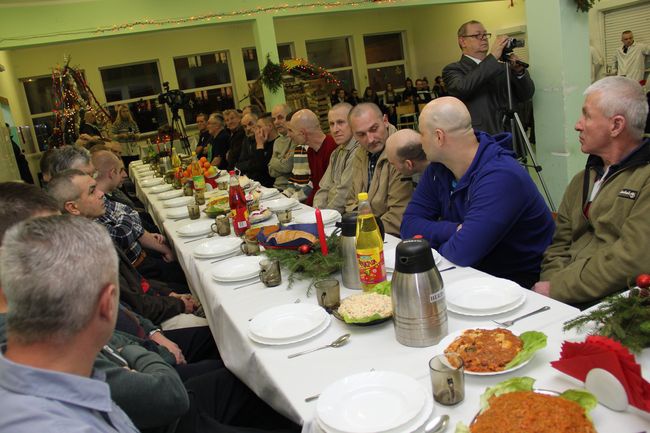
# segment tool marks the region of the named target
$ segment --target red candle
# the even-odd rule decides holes
[[[320,209],[316,209],[315,212],[316,219],[319,239],[321,250],[323,256],[328,256],[328,250],[327,246],[326,239],[322,217]]]

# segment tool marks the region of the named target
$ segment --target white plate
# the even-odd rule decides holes
[[[153,194],[158,194],[164,192],[169,191],[173,189],[172,185],[168,184],[165,184],[153,187],[148,191]]]
[[[198,258],[214,258],[227,255],[240,249],[241,241],[239,238],[214,238],[200,243],[193,249],[193,255]]]
[[[259,274],[259,262],[266,258],[258,256],[239,256],[219,262],[216,266],[213,267],[212,278],[214,281],[226,283],[244,281],[250,279]]]
[[[251,224],[257,224],[268,220],[273,217],[274,214],[270,211],[261,211],[263,212],[257,211],[253,211],[250,215],[249,219]]]
[[[251,340],[261,344],[272,346],[276,346],[287,345],[305,341],[318,335],[325,331],[329,326],[331,322],[331,316],[327,315],[326,319],[321,326],[310,332],[301,336],[297,337],[293,339],[279,340],[271,340],[258,337],[253,334],[249,332],[248,335]]]
[[[181,219],[188,218],[189,216],[189,212],[187,208],[188,207],[180,207],[169,210],[166,214],[167,218],[172,219]]]
[[[205,235],[211,232],[211,226],[213,222],[210,218],[206,220],[201,220],[192,222],[184,225],[176,229],[179,236],[184,237],[193,237],[198,236]]]
[[[216,198],[222,196],[226,196],[228,195],[228,191],[216,189],[214,189],[210,191],[206,191],[204,195],[206,199],[211,198]]]
[[[411,433],[416,432],[421,433],[421,429],[429,420],[434,409],[434,404],[433,397],[429,394],[427,394],[425,405],[418,416],[411,422],[404,426],[389,430],[382,433]],[[315,419],[322,430],[327,433],[346,433],[327,426],[316,416]]]
[[[461,330],[449,334],[444,338],[435,346],[436,350],[434,354],[443,354],[445,349],[458,337],[466,330]],[[465,374],[469,375],[482,376],[491,376],[504,374],[512,372],[517,370],[523,367],[529,363],[535,356],[526,361],[516,366],[509,369],[504,370],[495,372],[475,372],[464,370]],[[487,326],[482,329],[494,329],[493,327]]]
[[[385,267],[387,271],[389,270],[393,271],[395,267],[396,251],[395,247],[390,249],[384,249],[384,257]],[[442,256],[434,249],[432,249],[432,253],[434,260],[435,264],[438,265],[442,262]]]
[[[297,205],[300,205],[298,201],[292,198],[284,197],[279,198],[267,201],[266,200],[264,204],[268,207],[267,208],[273,212],[284,210],[291,208]]]
[[[173,207],[186,206],[194,202],[194,197],[184,196],[183,197],[179,197],[168,200],[163,201],[163,206],[169,208]]]
[[[135,160],[130,162],[130,165],[136,166],[140,166],[144,164],[143,160]]]
[[[315,304],[299,303],[298,304],[292,303],[273,307],[262,312],[254,317],[249,324],[249,332],[254,336],[263,339],[275,341],[283,341],[297,338],[312,332],[322,326],[329,316],[326,310]]]
[[[158,197],[158,198],[162,200],[166,200],[174,198],[183,196],[183,191],[181,190],[172,190],[174,191],[169,191],[161,193]]]
[[[260,200],[267,200],[271,198],[275,197],[279,194],[280,194],[279,190],[275,188],[270,188],[262,187],[261,190]]]
[[[316,410],[318,418],[324,426],[346,433],[380,433],[402,428],[414,421],[421,413],[427,401],[427,392],[424,387],[411,377],[400,373],[388,371],[376,371],[357,374],[342,379],[327,387],[319,397]]]
[[[331,224],[336,222],[340,220],[341,215],[338,211],[330,209],[322,209],[321,212],[323,223],[325,225]],[[316,223],[315,211],[311,210],[295,216],[294,222],[300,224],[305,224]]]
[[[522,305],[525,301],[527,296],[525,291],[523,291],[519,300],[509,305],[502,308],[491,311],[480,311],[468,310],[448,304],[447,305],[447,310],[454,313],[466,316],[475,317],[483,317],[501,314],[511,311],[517,308]],[[447,292],[445,286],[445,291],[447,295]]]
[[[500,278],[490,277],[476,277],[462,280],[451,284],[445,287],[447,304],[467,311],[482,312],[498,310],[517,302],[520,298],[523,290],[518,284],[512,281]]]
[[[158,185],[160,185],[164,183],[164,180],[161,178],[153,178],[155,179],[150,179],[142,181],[141,184],[142,187],[152,187]]]

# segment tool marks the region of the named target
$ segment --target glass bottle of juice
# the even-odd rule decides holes
[[[205,180],[204,176],[203,171],[198,160],[195,152],[193,152],[192,155],[191,169],[192,179],[194,184],[194,188],[196,191],[205,190],[206,186],[205,185]]]
[[[233,228],[236,236],[242,236],[250,226],[248,211],[245,194],[243,188],[239,185],[239,180],[234,171],[230,171],[229,203],[233,222]]]
[[[356,244],[356,252],[359,265],[360,277],[361,284],[364,291],[371,291],[376,284],[386,280],[386,275],[383,250],[383,242],[379,228],[371,209],[368,199],[368,194],[364,192],[358,194],[359,206],[359,213],[357,219]]]

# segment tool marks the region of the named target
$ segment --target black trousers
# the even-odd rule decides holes
[[[180,265],[177,261],[169,263],[165,262],[160,255],[157,256],[147,251],[147,255],[141,264],[137,268],[137,269],[141,275],[148,279],[154,279],[168,283],[173,283],[182,285],[186,287],[188,286],[185,275]]]
[[[179,433],[259,433],[263,432],[292,433],[300,432],[301,428],[276,412],[260,399],[244,384],[225,368],[189,380],[185,383],[190,400],[190,409],[180,420],[175,431]]]

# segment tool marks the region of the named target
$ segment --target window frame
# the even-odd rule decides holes
[[[402,48],[402,58],[403,59],[376,63],[366,63],[366,72],[368,79],[368,86],[371,86],[370,77],[370,70],[389,67],[403,66],[405,80],[409,75],[407,47],[405,40],[405,31],[403,30],[398,31],[382,32],[363,34],[364,56],[366,51],[365,37],[374,36],[395,34],[399,35]],[[393,85],[394,91],[399,91],[404,89],[404,84],[403,82],[398,86]],[[372,89],[380,96],[385,93],[385,88],[379,89]]]

